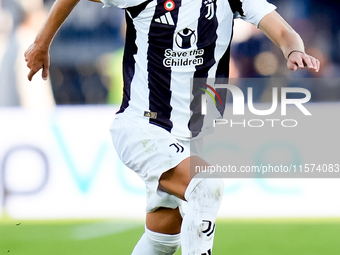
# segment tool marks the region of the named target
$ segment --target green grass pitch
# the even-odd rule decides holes
[[[143,222],[125,221],[119,220],[109,221],[10,221],[0,221],[0,255],[6,254],[31,255],[62,255],[66,254],[79,255],[129,255],[144,230]],[[214,255],[333,255],[340,255],[340,219],[298,219],[294,220],[290,219],[235,220],[231,219],[226,220],[218,219],[217,224],[214,249]],[[180,250],[175,254],[180,255]]]

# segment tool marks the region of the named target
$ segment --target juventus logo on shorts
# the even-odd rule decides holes
[[[202,253],[202,255],[211,255],[212,253],[211,254],[211,249],[210,249],[206,252],[208,253]]]
[[[205,0],[204,3],[206,6],[208,10],[207,11],[207,15],[206,13],[205,18],[208,18],[206,19],[211,20],[214,16],[215,15],[214,0]]]
[[[177,149],[176,153],[182,153],[184,150],[184,148],[181,144],[177,143],[176,144],[174,143],[172,144],[170,144],[169,147],[173,146]]]

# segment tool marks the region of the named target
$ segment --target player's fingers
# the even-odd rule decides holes
[[[24,53],[24,55],[25,59],[26,59],[30,51],[30,48],[28,48]]]
[[[311,57],[311,62],[313,66],[314,67],[310,68],[316,72],[318,71],[317,64],[317,60],[315,58]]]
[[[295,62],[295,63],[299,68],[303,69],[304,67],[304,63],[302,58],[300,57],[298,57],[294,59],[295,60],[291,62]]]
[[[304,64],[303,60],[301,56],[303,54],[298,53],[300,54],[294,54],[287,60],[289,61],[297,67],[297,69],[294,68],[293,70],[295,71],[299,68],[303,69],[304,68]]]
[[[28,62],[29,58],[29,53],[26,51],[24,55],[25,61]]]
[[[28,61],[26,59],[28,58],[32,50],[33,46],[34,45],[30,45],[24,53],[25,60]]]
[[[46,81],[48,79],[49,71],[49,59],[46,59],[44,62],[43,66],[42,75],[42,79]]]
[[[27,58],[29,53],[29,49],[25,51],[24,55],[25,59]]]
[[[288,60],[287,63],[287,68],[292,71],[297,71],[298,70],[298,66],[290,60]]]
[[[310,69],[314,69],[314,66],[312,62],[312,57],[309,56],[305,54],[306,55],[302,55],[301,57],[304,64],[306,66]]]
[[[32,69],[31,69],[27,77],[29,81],[31,81],[33,77],[37,71],[36,71]]]
[[[42,72],[42,79],[46,81],[48,78],[49,72],[48,71],[48,67],[47,69],[44,65]]]
[[[29,62],[30,58],[30,56],[31,55],[27,54],[25,56],[25,61],[28,62]]]
[[[316,60],[316,72],[319,72],[320,68],[320,61],[318,59],[314,59]]]

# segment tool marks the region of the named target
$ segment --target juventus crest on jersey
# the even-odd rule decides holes
[[[196,112],[190,107],[192,91],[190,84],[192,78],[227,78],[229,74],[229,52],[233,26],[233,18],[238,17],[257,25],[264,15],[274,10],[275,6],[270,4],[265,0],[155,0],[140,1],[104,0],[106,5],[111,4],[126,8],[127,33],[123,64],[124,84],[124,99],[118,114],[127,114],[133,118],[139,118],[143,121],[148,121],[153,124],[160,126],[179,137],[192,137],[190,121]],[[199,130],[203,128],[203,122]]]

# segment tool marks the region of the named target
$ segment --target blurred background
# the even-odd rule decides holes
[[[102,8],[101,4],[81,0],[78,5],[59,31],[51,47],[51,57],[50,80],[46,83],[41,81],[38,75],[31,84],[26,81],[27,68],[21,55],[33,41],[43,22],[54,0],[35,0],[31,1],[17,0],[1,0],[0,51],[0,106],[22,106],[26,107],[63,105],[104,104],[120,104],[122,92],[121,62],[125,27],[123,10],[116,8]],[[305,42],[306,52],[320,59],[322,67],[319,73],[315,74],[307,71],[291,72],[286,68],[286,62],[280,50],[265,37],[257,28],[240,20],[235,21],[234,37],[232,45],[231,78],[248,77],[285,77],[304,78],[308,77],[329,78],[339,77],[340,49],[340,19],[338,13],[340,2],[328,0],[323,1],[297,0],[274,0],[270,1],[277,6],[279,12],[301,36]],[[340,98],[339,88],[329,88],[329,84],[313,96],[313,101],[323,101],[336,100]],[[263,92],[261,88],[255,93],[257,101],[261,101]]]
[[[125,168],[115,154],[108,130],[122,97],[122,56],[125,30],[124,11],[117,8],[102,8],[101,4],[81,0],[58,33],[51,47],[51,64],[49,81],[43,81],[39,72],[30,83],[27,79],[28,70],[23,56],[24,52],[33,41],[43,23],[54,0],[0,0],[0,253],[31,254],[130,254],[143,230],[145,199],[144,185],[134,173]],[[252,179],[238,180],[226,180],[225,198],[219,214],[220,232],[217,236],[215,251],[219,254],[340,254],[340,246],[337,240],[340,234],[340,210],[339,201],[340,187],[338,179],[288,180]],[[301,36],[305,42],[306,52],[318,58],[322,66],[319,73],[312,73],[306,70],[291,73],[286,67],[286,62],[280,50],[267,39],[257,28],[240,20],[235,20],[234,35],[231,51],[231,78],[288,78],[285,86],[301,87],[301,83],[294,83],[300,78],[312,78],[302,86],[312,92],[312,101],[325,116],[338,118],[340,93],[340,49],[340,2],[329,0],[270,0],[278,7],[278,11]],[[301,162],[310,163],[310,158],[304,156],[297,143],[298,138],[284,140],[276,153],[288,152],[301,158]],[[265,148],[271,145],[271,139],[278,139],[275,132],[266,140],[257,139],[248,154],[254,163]],[[254,84],[254,102],[269,102],[267,87]],[[309,140],[317,139],[310,146],[317,146],[317,140],[328,134],[326,128]],[[239,147],[249,149],[246,141],[240,141]],[[335,147],[325,144],[324,153]],[[338,143],[338,136],[334,134],[334,143]],[[245,83],[243,89],[252,85]]]

